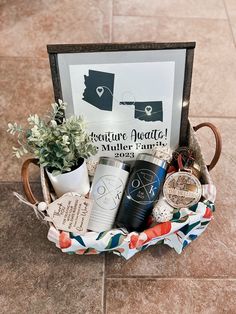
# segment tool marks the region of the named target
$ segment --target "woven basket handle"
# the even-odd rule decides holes
[[[203,122],[205,123],[198,124],[197,126],[193,127],[194,131],[196,131],[204,127],[206,127],[210,128],[213,132],[215,139],[215,144],[216,142],[215,149],[215,153],[213,158],[209,165],[207,167],[209,171],[213,169],[217,163],[220,157],[222,148],[222,141],[220,133],[218,129],[213,124],[208,122]]]
[[[23,186],[24,191],[27,199],[30,203],[34,204],[38,203],[38,201],[33,194],[33,193],[30,186],[29,179],[29,165],[32,164],[39,166],[38,161],[38,159],[34,158],[29,158],[31,159],[27,159],[23,164],[21,170],[21,175]]]

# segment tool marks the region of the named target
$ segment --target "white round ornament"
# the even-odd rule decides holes
[[[41,212],[46,211],[48,207],[47,203],[43,202],[41,202],[37,205],[37,209]]]
[[[152,214],[156,222],[165,222],[170,220],[173,218],[173,214],[174,208],[171,206],[161,197],[156,204],[153,209]]]

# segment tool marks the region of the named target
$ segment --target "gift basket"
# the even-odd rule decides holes
[[[36,216],[48,225],[48,239],[56,245],[62,252],[70,254],[98,254],[102,252],[112,252],[128,259],[138,252],[157,244],[166,244],[180,254],[185,247],[199,236],[207,227],[213,216],[216,191],[209,172],[216,164],[221,154],[221,137],[216,127],[210,123],[202,123],[192,128],[188,120],[188,107],[190,91],[194,43],[174,43],[168,44],[146,43],[129,44],[81,45],[54,45],[48,47],[55,97],[69,100],[75,105],[68,109],[67,104],[60,100],[54,104],[52,114],[47,122],[35,115],[28,118],[30,128],[25,131],[15,124],[9,124],[9,130],[11,134],[19,133],[21,148],[13,148],[17,158],[27,152],[32,152],[36,158],[31,158],[25,161],[22,167],[22,183],[27,200],[15,193],[20,200],[33,208]],[[209,166],[205,163],[195,131],[203,127],[209,127],[213,132],[216,144],[215,154]],[[29,166],[32,163],[39,166],[44,200],[37,200],[31,190],[29,179]],[[118,90],[123,88],[124,82],[140,99],[135,97],[131,100],[126,94],[124,100]],[[77,115],[76,96],[81,104],[79,112],[85,114],[87,125],[85,129],[83,119]],[[137,73],[142,73],[142,78],[137,78]],[[69,90],[73,94],[70,99]],[[81,73],[85,73],[81,79]]]
[[[216,189],[211,179],[209,171],[213,169],[219,159],[221,150],[221,138],[219,133],[215,126],[210,123],[203,123],[190,129],[189,146],[194,148],[198,162],[201,166],[202,180],[202,200],[188,209],[184,208],[174,214],[170,221],[158,223],[152,227],[139,233],[135,232],[128,233],[121,229],[114,229],[98,233],[90,231],[83,235],[79,235],[75,236],[71,233],[57,230],[53,224],[49,223],[48,239],[64,252],[70,254],[74,253],[79,254],[98,254],[102,252],[111,251],[128,259],[138,252],[143,250],[150,246],[163,243],[175,249],[176,253],[181,253],[184,248],[201,234],[207,227],[212,218],[215,208],[214,203],[216,195]],[[202,155],[199,143],[196,137],[195,131],[203,127],[209,127],[214,133],[216,144],[216,148],[214,157],[211,163],[207,166]],[[39,201],[34,196],[30,187],[29,178],[29,165],[32,163],[39,165],[37,159],[27,159],[22,166],[22,181],[27,200],[33,204],[39,204]],[[50,195],[49,184],[44,168],[40,168],[42,190],[44,196],[44,200],[47,204],[52,201]]]

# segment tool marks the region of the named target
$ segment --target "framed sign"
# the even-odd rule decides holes
[[[73,114],[83,116],[87,124],[88,131],[92,141],[97,147],[97,153],[93,158],[98,159],[101,155],[126,160],[134,160],[139,152],[149,152],[156,146],[167,146],[174,150],[178,145],[186,145],[188,130],[188,116],[192,69],[195,43],[189,43],[141,43],[119,44],[90,44],[68,45],[48,45],[48,49],[55,97],[56,101],[62,99],[69,104],[65,113],[67,117]]]

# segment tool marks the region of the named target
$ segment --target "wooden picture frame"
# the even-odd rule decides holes
[[[183,52],[183,56],[181,57],[184,61],[180,66],[183,72],[183,83],[181,89],[181,110],[179,132],[178,136],[179,138],[178,145],[186,145],[188,140],[189,126],[188,118],[190,97],[192,73],[195,43],[196,42],[166,43],[143,42],[141,43],[117,43],[95,44],[71,44],[48,45],[47,49],[49,56],[55,100],[61,99],[67,102],[69,97],[64,97],[63,93],[63,89],[69,80],[64,78],[62,70],[61,70],[64,66],[68,68],[70,67],[66,63],[68,58],[79,58],[82,56],[94,58],[95,62],[101,54],[107,53],[106,56],[114,56],[114,52],[118,56],[120,52],[123,59],[132,52],[134,56],[140,55],[141,51],[145,59],[145,55],[153,57],[154,55],[161,52],[162,57],[169,54],[170,55],[178,54]],[[177,65],[178,60],[176,58],[175,70],[173,71],[177,72]],[[78,65],[82,66],[83,59]],[[70,93],[68,86],[66,91]],[[143,61],[148,62],[148,58]],[[160,60],[155,63],[161,62]]]

